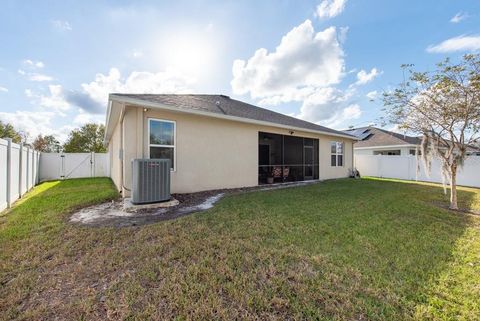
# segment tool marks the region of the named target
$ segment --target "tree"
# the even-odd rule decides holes
[[[12,125],[8,123],[3,123],[0,119],[0,138],[11,138],[14,143],[20,143],[24,137],[25,136],[22,132],[15,130],[15,129]]]
[[[392,91],[383,93],[385,110],[387,114],[386,119],[391,123],[398,124],[401,128],[421,135],[423,139],[421,145],[422,157],[428,172],[433,157],[439,158],[442,164],[442,175],[445,187],[448,181],[450,185],[450,209],[458,209],[456,186],[457,169],[462,166],[465,159],[467,150],[480,142],[480,56],[476,54],[464,55],[462,61],[454,65],[449,59],[437,64],[435,70],[428,72],[417,72],[412,69],[412,65],[401,65],[408,74],[408,79]]]
[[[105,130],[105,126],[93,123],[89,123],[91,124],[86,124],[80,128],[72,130],[67,140],[63,146],[63,150],[67,153],[80,152],[98,152],[96,153],[106,152],[106,149],[103,143],[104,134]]]
[[[34,149],[41,152],[54,153],[59,153],[61,149],[61,146],[58,140],[52,135],[42,136],[40,133],[35,139],[32,144]]]

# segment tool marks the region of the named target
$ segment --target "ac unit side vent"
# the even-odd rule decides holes
[[[171,197],[170,192],[170,167],[171,169],[170,159],[134,159],[132,162],[132,203],[137,204],[141,204],[159,202],[170,200]]]

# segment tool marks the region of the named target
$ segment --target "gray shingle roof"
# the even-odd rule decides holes
[[[204,111],[208,113],[219,114],[279,124],[294,127],[346,136],[350,136],[355,137],[347,133],[322,126],[256,106],[222,95],[190,94],[119,94],[113,93],[110,98],[126,98],[153,103],[165,105],[187,111],[192,110]]]
[[[402,145],[419,145],[421,142],[421,138],[409,136],[397,133],[374,127],[364,127],[360,128],[357,128],[343,131],[349,134],[354,135],[362,140],[355,143],[355,147],[372,147],[379,146]]]

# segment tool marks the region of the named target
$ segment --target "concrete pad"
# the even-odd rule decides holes
[[[123,209],[128,212],[136,212],[140,210],[156,209],[163,208],[167,208],[179,205],[179,201],[173,198],[172,198],[168,201],[154,203],[142,204],[133,204],[131,200],[131,198],[125,198],[123,204]]]

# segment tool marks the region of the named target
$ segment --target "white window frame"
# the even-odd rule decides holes
[[[171,168],[171,172],[176,172],[177,155],[176,150],[176,138],[177,134],[176,132],[177,130],[176,121],[164,119],[154,118],[147,118],[148,120],[148,132],[147,136],[148,144],[148,158],[150,158],[150,147],[158,147],[173,148],[174,161],[173,168]],[[158,121],[170,123],[173,123],[174,127],[173,144],[174,145],[169,145],[151,144],[150,141],[150,127],[151,121]]]
[[[345,165],[345,146],[344,142],[335,141],[331,141],[330,144],[330,166],[333,167],[344,167]],[[338,156],[341,155],[342,157],[342,166],[338,165]],[[342,146],[342,154],[338,153],[338,144],[341,144]],[[332,165],[331,162],[331,156],[332,156],[335,155],[335,165]],[[336,144],[335,153],[332,153],[331,148],[334,143]]]

